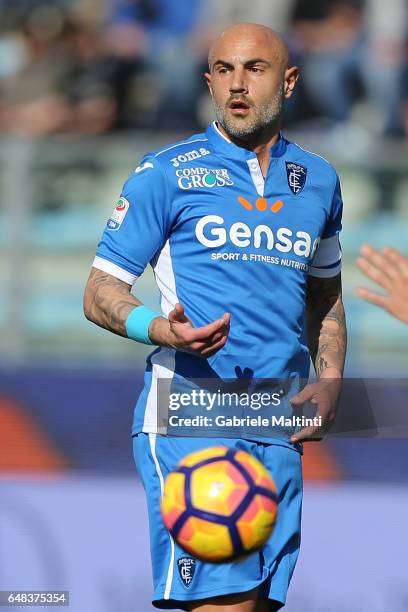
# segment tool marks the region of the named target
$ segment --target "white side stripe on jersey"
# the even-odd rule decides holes
[[[152,369],[151,385],[147,396],[143,427],[143,432],[157,432],[157,425],[158,398],[157,381],[161,378],[173,378],[175,367],[175,350],[167,348],[163,348],[151,357]],[[161,294],[161,309],[164,315],[168,316],[169,312],[173,309],[175,304],[179,301],[176,290],[175,280],[170,252],[170,248],[169,241],[167,241],[156,259],[152,264],[156,282]]]
[[[157,257],[152,263],[152,266],[156,282],[161,294],[161,308],[163,313],[167,316],[174,307],[178,300],[175,282],[175,279],[171,257],[169,240],[168,239]]]
[[[169,532],[170,546],[170,559],[163,598],[168,600],[170,597],[171,588],[173,579],[174,567],[175,547],[173,539]],[[157,438],[155,433],[149,433],[148,435],[150,448],[157,474],[158,474],[160,485],[161,497],[163,496],[164,486],[164,479],[157,456],[156,449],[156,444]]]
[[[96,268],[109,274],[130,285],[133,285],[135,281],[138,277],[125,270],[116,264],[110,261],[96,255],[92,264],[92,267]]]
[[[151,382],[147,397],[142,431],[146,433],[153,432],[158,432],[160,429],[158,422],[158,381],[164,379],[172,379],[174,375],[175,365],[175,350],[162,347],[159,352],[152,355],[151,360],[152,367]]]

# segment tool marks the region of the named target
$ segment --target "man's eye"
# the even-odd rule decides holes
[[[229,70],[225,67],[223,67],[218,70],[219,74],[226,74],[228,71]]]
[[[250,70],[255,73],[261,73],[262,71],[262,69],[261,68],[256,66],[252,66]]]

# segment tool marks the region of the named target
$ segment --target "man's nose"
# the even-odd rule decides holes
[[[230,93],[248,93],[248,88],[246,80],[245,70],[241,67],[236,67],[232,74],[232,79],[230,85]]]

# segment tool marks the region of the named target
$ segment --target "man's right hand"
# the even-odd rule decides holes
[[[224,346],[228,338],[230,327],[230,321],[231,315],[225,312],[222,317],[204,326],[195,328],[189,318],[185,315],[183,306],[178,302],[169,314],[167,320],[163,317],[157,317],[150,323],[149,336],[153,343],[160,346],[166,346],[198,356],[206,359],[213,355]]]

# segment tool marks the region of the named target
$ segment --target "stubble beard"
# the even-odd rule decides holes
[[[229,135],[241,140],[250,140],[265,130],[275,125],[281,114],[283,103],[284,90],[283,84],[273,98],[268,103],[257,106],[251,106],[251,113],[249,117],[232,117],[227,107],[219,105],[213,97],[213,104],[216,117],[217,120]]]

